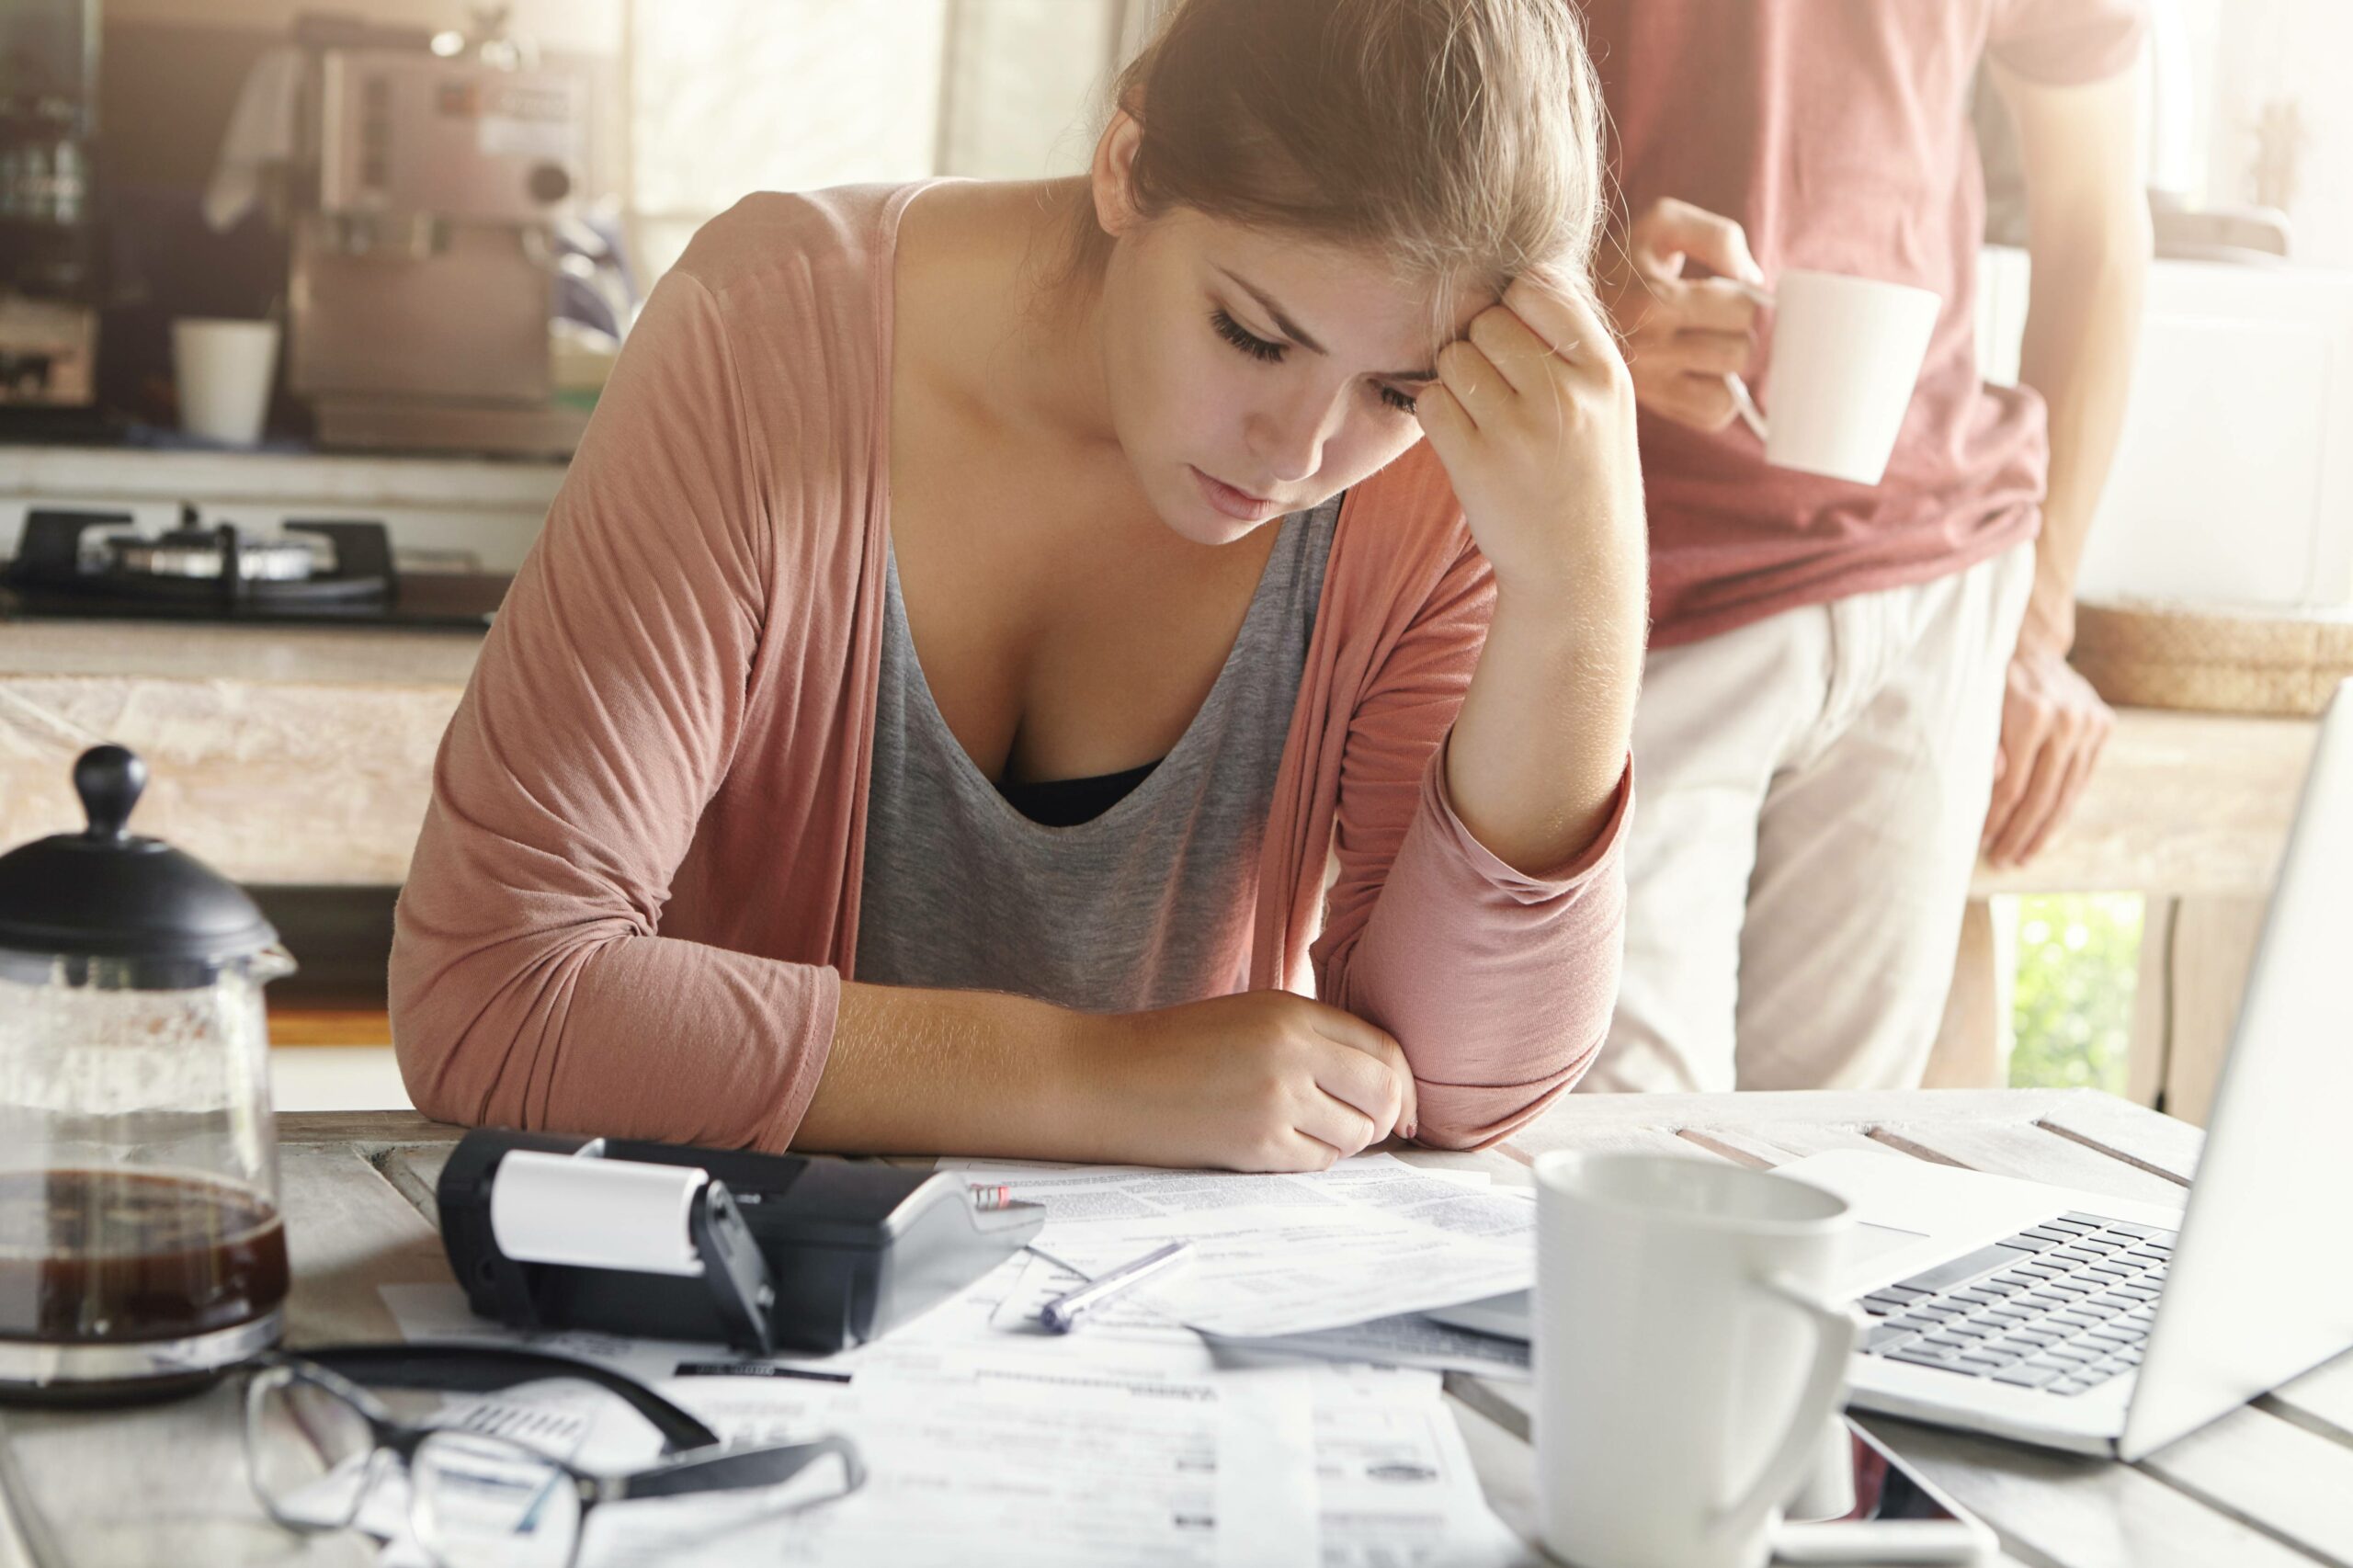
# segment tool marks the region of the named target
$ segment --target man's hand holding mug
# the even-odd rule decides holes
[[[1767,301],[1764,274],[1750,254],[1744,230],[1735,221],[1669,198],[1654,203],[1633,222],[1600,269],[1599,294],[1619,332],[1640,406],[1703,432],[1723,429],[1739,413],[1729,380],[1745,372],[1754,351],[1752,335],[1760,306]],[[1694,263],[1713,276],[1685,276]]]

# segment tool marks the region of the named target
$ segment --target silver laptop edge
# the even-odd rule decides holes
[[[2353,1207],[2353,1152],[2346,1148],[2345,1115],[2353,1103],[2353,680],[2336,690],[2321,727],[2209,1121],[2205,1147],[2117,1451],[2134,1460],[2353,1346],[2353,1247],[2344,1244],[2343,1218]]]

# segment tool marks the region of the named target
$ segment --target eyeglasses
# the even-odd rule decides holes
[[[439,1568],[573,1568],[588,1517],[598,1506],[702,1494],[736,1494],[755,1502],[759,1517],[834,1500],[862,1485],[866,1472],[854,1444],[838,1435],[791,1445],[729,1449],[697,1417],[632,1380],[590,1363],[538,1352],[471,1345],[349,1346],[259,1358],[246,1389],[244,1439],[253,1488],[273,1520],[306,1534],[353,1528],[365,1501],[390,1472],[401,1471],[408,1483],[409,1527]],[[404,1423],[364,1385],[477,1394],[557,1377],[593,1384],[624,1400],[662,1432],[668,1458],[659,1464],[620,1474],[592,1474],[508,1431]]]

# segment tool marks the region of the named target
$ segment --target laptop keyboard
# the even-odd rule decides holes
[[[2078,1395],[2137,1367],[2170,1259],[2176,1232],[2082,1213],[2070,1212],[1865,1296],[1859,1304],[1874,1320],[1860,1348],[1865,1354],[2063,1395]]]

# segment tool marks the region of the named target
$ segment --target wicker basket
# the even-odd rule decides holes
[[[2107,702],[2120,705],[2283,715],[2318,715],[2340,682],[2353,676],[2353,606],[2330,608],[2259,607],[2153,600],[2079,603],[2072,662]]]

